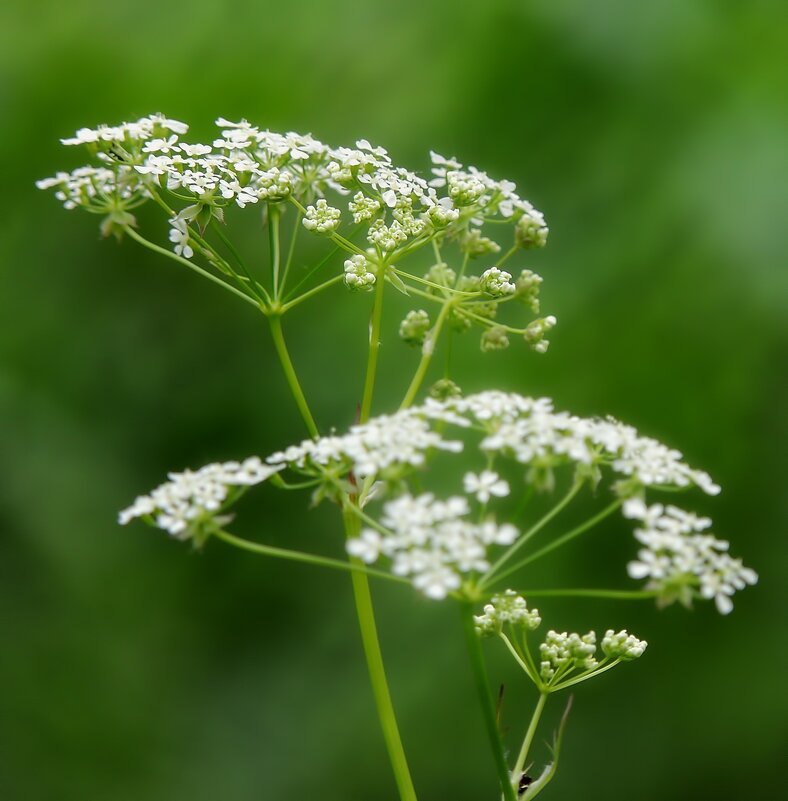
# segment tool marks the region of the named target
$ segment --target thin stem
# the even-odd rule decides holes
[[[489,688],[489,684],[480,639],[475,630],[473,618],[473,605],[466,601],[461,608],[465,637],[476,688],[480,703],[500,785],[505,801],[517,801],[516,795],[506,761],[504,748],[497,721],[495,702]]]
[[[371,411],[380,342],[381,323],[385,283],[383,276],[386,266],[382,264],[379,271],[379,275],[375,287],[375,294],[370,329],[370,339],[363,397],[361,406],[359,422],[364,423],[368,421]]]
[[[523,771],[526,760],[538,726],[539,721],[549,693],[541,692],[538,701],[522,744],[513,772],[513,778],[518,782],[520,776]]]
[[[279,299],[280,246],[279,233],[280,209],[274,204],[268,203],[269,230],[269,247],[271,266],[273,279],[273,297],[275,301]]]
[[[250,289],[262,300],[271,301],[269,297],[262,286],[254,279],[240,254],[231,241],[224,233],[221,229],[221,224],[213,217],[211,223],[214,230],[235,259],[248,282]]]
[[[303,294],[284,304],[280,308],[281,313],[283,314],[298,305],[305,300],[321,292],[327,288],[343,280],[344,276],[342,275],[337,275],[332,278],[313,288],[307,291]]]
[[[284,291],[289,273],[293,260],[297,238],[299,232],[301,228],[302,213],[298,211],[296,219],[294,223],[288,248],[287,256],[282,281],[282,291]]]
[[[572,679],[562,682],[560,682],[550,689],[552,691],[559,691],[594,677],[618,665],[622,660],[617,659],[605,666]]]
[[[582,597],[621,600],[640,600],[651,599],[659,596],[660,591],[638,590],[631,591],[621,590],[591,589],[544,589],[523,591],[519,594],[529,598],[540,597]]]
[[[621,500],[617,499],[599,513],[566,534],[558,538],[537,551],[529,555],[516,564],[499,573],[496,578],[499,580],[541,557],[564,545],[594,526],[599,522],[608,516],[622,504]]]
[[[502,257],[496,261],[496,266],[500,267],[506,263],[509,259],[518,249],[517,245],[514,245],[505,253],[503,257]]]
[[[503,641],[507,648],[513,656],[515,660],[526,674],[538,687],[540,684],[538,677],[533,674],[528,664],[520,655],[517,650],[507,636],[501,632],[499,636]]]
[[[408,279],[441,291],[445,293],[447,292],[459,296],[465,296],[466,299],[470,297],[477,297],[482,293],[478,292],[471,292],[447,287],[417,276],[415,276],[405,271],[391,267],[392,272],[404,279]]]
[[[422,356],[416,371],[400,406],[400,409],[406,409],[411,405],[420,387],[431,361],[444,322],[449,311],[453,304],[447,301],[442,308],[431,331],[427,335],[422,351]]]
[[[242,291],[232,286],[216,276],[188,260],[174,253],[151,242],[138,234],[131,227],[127,226],[124,229],[129,236],[140,244],[158,254],[164,256],[184,265],[195,272],[213,282],[242,299],[256,308],[260,308],[259,302],[249,295]]]
[[[368,580],[363,573],[353,572],[352,580],[355,603],[370,681],[385,742],[401,801],[416,801],[416,795],[405,755],[388,686],[377,632]],[[356,536],[360,529],[360,520],[345,509],[343,514],[346,532],[349,537]]]
[[[254,542],[236,536],[217,527],[213,529],[213,534],[226,543],[240,549],[261,555],[284,559],[322,567],[326,567],[347,572],[352,572],[403,583],[409,583],[407,579],[367,567],[361,563],[354,563],[287,549],[283,549]]]
[[[316,439],[319,435],[319,431],[309,408],[287,348],[282,329],[281,318],[280,314],[272,314],[268,318],[273,341],[288,383],[302,417],[311,436]]]
[[[514,554],[518,550],[566,507],[576,495],[582,485],[582,481],[575,481],[566,495],[510,547],[493,565],[481,579],[479,586],[482,588],[486,586],[502,565],[510,559]]]
[[[316,265],[312,267],[309,271],[285,297],[286,301],[293,297],[301,287],[305,283],[319,270],[341,249],[339,246],[335,246],[332,250],[325,255]]]

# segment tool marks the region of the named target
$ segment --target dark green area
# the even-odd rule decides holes
[[[195,137],[211,137],[214,117],[245,118],[275,130],[301,130],[340,145],[365,136],[414,169],[427,169],[430,147],[513,181],[549,219],[549,248],[523,263],[544,274],[543,308],[560,319],[544,358],[515,343],[506,353],[482,355],[468,338],[457,378],[467,391],[495,386],[554,397],[558,406],[583,414],[612,414],[676,446],[724,485],[720,498],[697,500],[762,581],[736,598],[734,614],[721,619],[711,605],[658,612],[648,604],[544,602],[538,605],[556,628],[627,627],[651,642],[645,658],[578,689],[551,798],[619,799],[771,798],[784,787],[785,697],[785,383],[787,67],[783,4],[675,0],[651,4],[552,0],[466,4],[232,1],[23,3],[13,0],[0,8],[0,104],[4,145],[0,291],[0,626],[0,797],[13,801],[198,801],[394,799],[394,789],[372,707],[346,577],[258,559],[213,543],[200,555],[144,527],[118,529],[115,512],[174,468],[271,450],[303,436],[261,319],[245,306],[130,242],[100,241],[95,218],[63,209],[33,181],[81,162],[57,143],[76,129],[159,111],[191,123]],[[389,586],[376,588],[384,652],[420,798],[495,799],[494,778],[455,609]],[[369,299],[335,289],[288,320],[292,350],[321,426],[346,426],[358,402]],[[338,517],[329,506],[305,512],[300,499],[265,489],[242,509],[241,531],[275,543],[339,555]],[[533,583],[630,587],[623,568],[636,547],[625,526],[614,523],[540,565]],[[507,685],[504,719],[515,741],[534,703],[503,653],[491,648],[490,674]],[[380,397],[400,396],[417,357],[391,337],[398,319],[388,312]],[[550,702],[543,740],[560,716],[559,704]]]

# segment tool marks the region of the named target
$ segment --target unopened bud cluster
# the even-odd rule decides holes
[[[431,326],[430,319],[428,313],[424,310],[411,310],[402,321],[399,328],[399,335],[406,344],[417,346],[422,345]]]
[[[538,609],[529,610],[525,599],[513,590],[507,590],[503,593],[494,595],[489,603],[484,606],[482,615],[474,616],[475,629],[480,636],[487,637],[499,634],[505,625],[509,625],[528,631],[532,631],[539,627],[541,620]]]
[[[326,200],[322,198],[316,201],[316,205],[307,207],[305,215],[302,222],[304,227],[308,230],[320,234],[328,234],[332,233],[339,227],[341,214],[340,210],[333,207],[329,206]]]
[[[344,282],[347,287],[352,290],[357,290],[368,291],[372,289],[376,281],[376,277],[374,273],[370,271],[367,259],[364,255],[358,254],[351,257],[344,262]]]

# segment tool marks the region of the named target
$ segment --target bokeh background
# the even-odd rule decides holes
[[[558,406],[583,414],[613,414],[678,447],[724,485],[721,497],[696,501],[762,579],[737,598],[733,615],[721,619],[710,605],[657,612],[650,604],[540,603],[557,627],[628,626],[652,643],[643,661],[579,688],[552,797],[660,799],[776,798],[785,782],[785,571],[786,329],[785,210],[788,74],[785,6],[780,2],[493,0],[484,3],[211,1],[30,3],[8,0],[0,8],[0,98],[5,179],[0,220],[0,604],[0,797],[9,801],[197,801],[394,799],[395,793],[373,711],[346,577],[265,561],[213,544],[201,555],[144,527],[118,529],[115,512],[173,468],[273,450],[303,435],[260,319],[232,298],[129,242],[100,241],[94,217],[64,210],[33,181],[81,162],[57,142],[79,127],[160,112],[191,122],[195,137],[211,137],[214,117],[246,118],[275,130],[301,130],[340,145],[365,136],[414,169],[427,169],[430,147],[512,180],[549,218],[550,246],[527,263],[544,274],[544,309],[560,318],[549,355],[540,358],[519,346],[482,358],[470,339],[457,376],[467,391],[496,386],[554,397]],[[454,609],[379,586],[380,627],[396,704],[421,799],[495,799],[494,780]],[[368,300],[336,292],[291,318],[290,343],[321,426],[348,424],[359,396]],[[340,554],[333,510],[303,511],[301,499],[267,492],[244,509],[240,531],[267,541]],[[635,549],[626,527],[614,522],[576,549],[543,563],[539,584],[629,585],[622,568]],[[532,703],[506,659],[492,653],[490,674],[507,685],[506,723],[516,732]],[[383,348],[381,392],[401,393],[415,357],[393,340]],[[547,713],[545,736],[560,714],[557,702]]]

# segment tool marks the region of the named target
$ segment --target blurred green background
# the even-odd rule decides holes
[[[485,3],[215,2],[7,2],[0,9],[0,92],[5,183],[0,240],[0,524],[3,542],[0,563],[0,797],[9,801],[198,801],[394,799],[395,793],[372,707],[346,577],[256,559],[214,544],[200,555],[144,527],[118,529],[115,512],[174,468],[271,450],[303,436],[260,319],[230,297],[130,242],[100,241],[95,218],[63,209],[33,181],[81,162],[57,142],[77,128],[160,112],[192,123],[194,137],[211,137],[214,117],[245,118],[271,129],[309,131],[335,145],[366,137],[412,168],[427,170],[430,147],[513,181],[548,216],[549,247],[527,262],[544,274],[543,308],[560,319],[549,355],[540,358],[518,345],[483,358],[469,338],[458,379],[467,391],[496,386],[554,397],[558,406],[582,414],[613,414],[678,447],[724,485],[720,498],[696,500],[762,580],[737,598],[733,615],[722,619],[710,605],[657,612],[650,604],[540,603],[557,628],[627,626],[652,643],[645,660],[578,690],[552,798],[640,799],[773,798],[784,788],[785,692],[785,317],[785,208],[788,75],[785,4],[764,2],[491,0]],[[393,691],[421,799],[494,799],[497,793],[454,609],[386,586],[375,591]],[[346,426],[358,400],[368,300],[336,293],[292,316],[291,348],[322,426]],[[304,511],[298,498],[263,491],[244,511],[240,531],[269,541],[336,553],[342,550],[332,509]],[[545,562],[539,584],[629,585],[622,568],[635,549],[624,524],[612,523],[575,550]],[[504,656],[492,652],[491,675],[507,684],[506,723],[516,732],[531,704]],[[382,387],[401,393],[415,357],[392,339],[383,349]],[[560,711],[548,706],[546,737]]]

